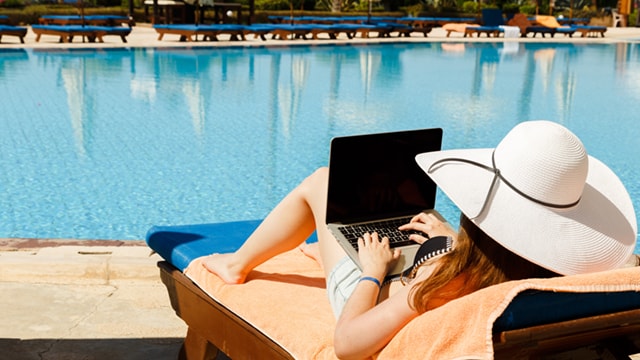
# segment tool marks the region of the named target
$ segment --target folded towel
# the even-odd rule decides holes
[[[535,18],[536,23],[543,26],[551,28],[571,28],[568,26],[564,26],[559,23],[556,19],[555,17],[547,15],[537,15]]]
[[[335,321],[325,293],[325,283],[322,270],[316,263],[296,249],[273,258],[255,269],[244,285],[226,285],[216,276],[209,273],[202,265],[202,258],[194,259],[184,273],[210,296],[253,325],[290,352],[297,359],[334,359],[333,336]],[[377,356],[378,360],[419,357],[429,359],[489,359],[493,357],[492,334],[494,322],[518,294],[529,289],[564,292],[640,291],[640,268],[628,268],[599,273],[546,279],[533,279],[508,282],[477,291],[417,317],[403,328]]]
[[[519,38],[520,36],[520,28],[516,26],[509,26],[501,25],[500,28],[504,33],[504,38]]]
[[[459,32],[464,33],[467,27],[475,27],[480,26],[476,24],[462,23],[447,23],[442,26],[443,29],[449,32]]]

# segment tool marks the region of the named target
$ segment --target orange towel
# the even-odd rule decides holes
[[[184,273],[212,297],[255,326],[290,352],[294,357],[302,359],[334,359],[333,344],[333,330],[336,324],[324,290],[325,284],[322,271],[316,263],[296,249],[270,260],[257,268],[244,285],[224,285],[218,277],[207,272],[201,265],[201,259],[195,259]],[[547,279],[535,279],[509,282],[490,287],[453,301],[441,307],[423,314],[405,326],[378,355],[377,359],[415,358],[418,353],[420,358],[437,359],[471,358],[488,359],[493,357],[492,338],[492,328],[495,321],[518,293],[528,289],[577,292],[610,291],[640,291],[640,268],[627,268],[600,273]]]
[[[467,27],[475,27],[480,26],[476,24],[462,23],[447,23],[442,26],[443,29],[448,31],[449,32],[457,32],[464,33]]]
[[[568,28],[567,26],[563,26],[559,23],[558,22],[555,17],[547,15],[537,15],[535,18],[536,23],[543,26],[551,28]]]

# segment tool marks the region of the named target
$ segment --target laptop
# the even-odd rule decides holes
[[[434,209],[436,193],[436,185],[419,167],[415,160],[416,154],[441,150],[443,130],[439,128],[338,137],[331,139],[330,150],[328,192],[326,218],[327,226],[350,257],[361,268],[357,252],[357,238],[366,232],[377,231],[381,236],[388,236],[392,247],[399,247],[402,251],[401,258],[387,276],[398,275],[404,270],[412,266],[419,245],[408,238],[409,233],[397,231],[397,227],[408,222],[412,217],[421,212],[432,212],[444,221]]]

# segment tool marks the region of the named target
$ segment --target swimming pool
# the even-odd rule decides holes
[[[556,44],[546,43],[517,44],[444,43],[255,48],[168,48],[85,50],[0,50],[0,128],[0,237],[107,239],[142,239],[150,225],[212,222],[260,218],[311,170],[327,163],[329,140],[338,135],[428,127],[444,127],[444,147],[492,147],[518,122],[533,119],[550,119],[566,125],[583,140],[589,152],[611,166],[620,175],[640,210],[640,130],[635,109],[640,100],[640,51],[637,44]],[[457,220],[455,208],[441,195],[437,206],[449,219]]]

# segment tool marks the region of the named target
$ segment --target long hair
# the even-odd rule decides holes
[[[436,297],[451,300],[486,287],[508,281],[529,278],[545,278],[558,276],[558,274],[532,263],[504,248],[486,234],[465,216],[461,214],[460,223],[460,230],[452,251],[437,259],[437,267],[428,279],[414,286],[410,298],[410,306],[420,313],[430,310],[429,301]],[[447,285],[453,280],[462,277],[465,285],[452,287]]]

